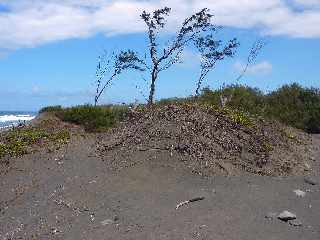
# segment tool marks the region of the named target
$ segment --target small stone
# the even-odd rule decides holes
[[[296,219],[296,215],[288,211],[284,211],[277,216],[278,218],[279,219],[283,221],[287,221]]]
[[[298,189],[293,191],[298,197],[305,197],[306,193],[303,191]]]
[[[265,217],[265,218],[269,220],[274,220],[272,219],[276,218],[277,214],[278,213],[270,212],[266,214]]]
[[[310,177],[305,177],[304,180],[305,182],[311,185],[316,185],[319,183],[312,178]]]
[[[300,220],[296,219],[292,220],[289,220],[289,224],[293,226],[302,226],[302,222]]]

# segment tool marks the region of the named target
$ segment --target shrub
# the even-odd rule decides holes
[[[40,109],[39,113],[50,112],[57,112],[61,110],[63,108],[59,105],[55,105],[57,106],[51,106],[45,107],[41,109]]]
[[[230,108],[249,113],[254,114],[260,114],[264,107],[265,103],[265,98],[262,92],[256,88],[246,87],[248,86],[231,85],[215,91],[212,91],[208,88],[204,88],[200,97],[199,100],[204,103],[220,106],[220,96],[227,96],[227,97],[231,96],[230,101],[228,101],[226,106]]]
[[[299,85],[295,83],[290,85],[286,85],[275,91],[267,95],[267,105],[266,116],[280,120],[280,121],[297,128],[299,128],[311,133],[320,133],[320,94],[319,89],[311,88],[304,88]]]
[[[245,86],[235,85],[228,86],[219,90],[213,91],[208,88],[204,88],[201,95],[198,100],[202,103],[213,105],[220,105],[220,96],[232,96],[225,107],[232,109],[248,113],[251,115],[258,115],[277,120],[285,124],[298,128],[310,133],[320,133],[320,93],[319,89],[311,88],[304,88],[298,84],[295,83],[290,85],[286,85],[268,94],[264,94],[258,89]]]
[[[55,114],[63,121],[73,123],[84,126],[86,131],[100,131],[105,130],[113,126],[117,122],[123,119],[127,115],[128,109],[126,106],[101,106],[83,105],[81,106],[77,106],[69,108],[63,109]]]

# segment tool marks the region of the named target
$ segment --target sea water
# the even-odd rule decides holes
[[[30,112],[24,111],[26,112],[16,111],[0,111],[0,130],[14,126],[16,126],[20,123],[26,123],[30,121],[36,117],[37,113],[35,112]]]

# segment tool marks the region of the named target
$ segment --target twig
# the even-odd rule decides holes
[[[196,197],[198,198],[189,199],[191,200],[184,201],[180,203],[176,206],[176,210],[184,205],[188,204],[192,202],[200,201],[206,199],[203,197]]]

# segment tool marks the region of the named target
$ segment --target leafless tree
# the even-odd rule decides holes
[[[244,77],[250,66],[251,65],[255,63],[258,56],[261,52],[261,51],[266,44],[266,43],[265,39],[257,39],[253,44],[248,55],[246,64],[243,68],[239,75],[236,79],[235,82],[238,83],[240,79]],[[232,99],[233,98],[233,94],[232,92],[227,95],[220,95],[220,105],[221,107],[225,107]]]
[[[184,48],[198,36],[202,32],[212,29],[211,20],[212,16],[207,8],[201,10],[190,17],[184,20],[180,29],[177,33],[173,40],[169,41],[166,47],[160,48],[157,40],[160,29],[164,28],[165,24],[165,17],[169,15],[171,11],[171,8],[165,7],[165,8],[157,10],[152,13],[148,13],[144,10],[141,17],[146,24],[149,42],[149,51],[151,62],[150,64],[145,63],[145,67],[150,70],[151,78],[150,89],[148,103],[151,104],[154,102],[155,86],[159,73],[169,68],[180,61]]]
[[[227,57],[233,57],[236,49],[239,45],[239,43],[236,38],[230,40],[221,50],[222,41],[214,39],[213,35],[211,34],[204,37],[200,36],[195,40],[195,44],[200,54],[201,59],[200,66],[200,74],[197,82],[195,94],[198,96],[200,95],[200,89],[203,81],[209,72],[215,68],[217,62],[221,61]]]
[[[243,78],[245,74],[249,68],[250,65],[254,64],[258,56],[261,52],[261,51],[266,44],[266,41],[263,39],[257,39],[253,44],[250,50],[249,55],[248,55],[246,64],[243,68],[239,75],[236,79],[236,83],[237,82],[242,78]]]
[[[103,55],[99,56],[98,63],[96,69],[96,91],[94,99],[94,105],[97,105],[100,97],[107,87],[111,85],[115,78],[119,76],[123,72],[127,70],[132,70],[145,71],[144,64],[144,62],[140,60],[135,52],[131,50],[123,51],[117,54],[113,53],[109,56],[105,51]]]

